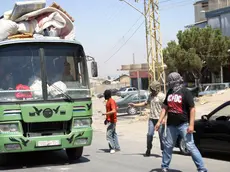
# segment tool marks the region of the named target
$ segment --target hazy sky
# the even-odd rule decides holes
[[[146,63],[145,34],[145,26],[141,24],[144,20],[144,17],[140,17],[140,14],[125,3],[118,0],[55,0],[55,2],[61,5],[75,19],[76,35],[77,39],[83,44],[86,54],[95,57],[99,66],[99,76],[112,76],[121,74],[121,72],[117,72],[117,69],[120,69],[121,64],[132,64],[133,54],[134,52],[136,63]],[[183,30],[185,25],[192,24],[194,21],[194,11],[193,6],[194,0],[160,0],[161,27],[163,44],[165,46],[168,41],[175,39],[178,30]],[[2,13],[13,8],[15,0],[7,0],[0,6],[0,10]],[[138,29],[134,35],[126,44],[123,48],[106,63],[104,62],[108,59],[125,43],[140,25],[142,26]],[[139,3],[135,3],[134,0],[126,0],[142,11],[143,11],[143,0],[139,0]],[[51,4],[54,0],[47,0],[47,4]]]

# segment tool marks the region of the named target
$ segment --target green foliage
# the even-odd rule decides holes
[[[201,69],[206,66],[210,71],[215,72],[220,72],[220,65],[226,65],[229,60],[229,54],[228,50],[230,47],[230,41],[228,37],[223,36],[220,30],[214,29],[210,27],[202,28],[198,28],[194,27],[183,31],[179,31],[177,35],[178,44],[174,41],[169,42],[166,47],[163,51],[164,60],[168,68],[169,73],[170,71],[190,72],[196,78],[200,78],[201,74]]]

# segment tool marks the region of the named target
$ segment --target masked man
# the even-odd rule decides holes
[[[116,131],[117,113],[117,107],[116,102],[112,99],[111,95],[111,91],[110,90],[106,90],[104,93],[104,97],[107,102],[106,103],[106,113],[104,113],[102,114],[106,116],[105,125],[108,125],[107,130],[106,137],[109,144],[110,149],[110,153],[112,154],[116,152],[116,151],[120,151],[120,147],[118,141],[118,139]]]
[[[167,133],[164,139],[164,147],[162,161],[162,172],[167,172],[170,164],[174,145],[179,134],[185,142],[186,146],[190,153],[195,164],[197,168],[198,172],[207,172],[207,170],[204,166],[204,163],[201,155],[194,143],[193,136],[194,129],[195,111],[195,106],[192,94],[188,89],[183,86],[183,80],[179,73],[175,72],[169,74],[168,78],[169,90],[167,94],[164,102],[164,106],[162,109],[160,117],[155,127],[155,129],[157,132],[167,111]]]
[[[160,83],[156,81],[155,81],[150,85],[150,89],[151,93],[149,96],[147,101],[142,103],[135,104],[131,103],[128,105],[138,107],[144,106],[149,104],[150,106],[150,112],[148,125],[147,144],[147,150],[145,155],[148,156],[150,156],[152,147],[152,142],[154,134],[154,127],[156,124],[159,118],[163,103],[165,98],[165,94],[161,92],[160,91]],[[163,129],[162,127],[159,131],[159,135],[161,150],[163,150],[163,145],[162,141],[163,135]]]

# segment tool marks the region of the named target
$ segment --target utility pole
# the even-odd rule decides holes
[[[162,47],[162,42],[160,26],[159,2],[159,0],[144,0],[144,13],[139,10],[133,6],[133,5],[128,2],[124,0],[119,0],[124,2],[133,8],[140,13],[144,15],[145,19],[146,37],[146,39],[147,61],[149,70],[149,84],[153,81],[158,81],[163,85],[163,89],[165,93],[166,92],[165,71],[165,67],[163,58]],[[139,0],[135,0],[136,3]]]
[[[133,52],[133,64],[135,64],[135,54]]]

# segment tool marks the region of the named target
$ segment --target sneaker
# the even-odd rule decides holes
[[[162,172],[168,172],[168,171],[165,167],[164,169],[163,167]]]
[[[111,149],[110,152],[110,154],[114,154],[116,151],[113,149]]]
[[[149,157],[151,153],[151,150],[149,149],[148,148],[145,154],[145,156]]]

